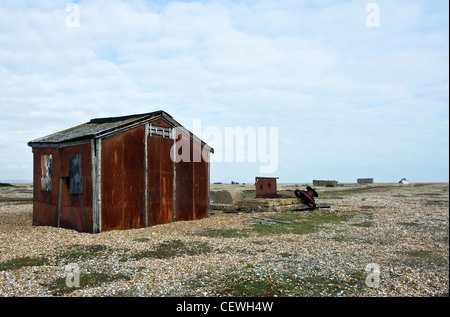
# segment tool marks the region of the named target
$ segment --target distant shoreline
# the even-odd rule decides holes
[[[0,183],[8,183],[12,184],[17,183],[33,183],[33,180],[0,180]]]

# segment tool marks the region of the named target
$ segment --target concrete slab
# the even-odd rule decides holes
[[[255,212],[278,211],[287,211],[307,206],[302,203],[300,199],[296,198],[247,198],[245,199],[239,200],[231,204],[231,203],[226,204],[210,202],[210,206],[212,210],[244,212]]]
[[[243,192],[240,190],[221,190],[217,191],[210,191],[210,201],[211,203],[222,204],[233,204],[240,200],[244,199]]]

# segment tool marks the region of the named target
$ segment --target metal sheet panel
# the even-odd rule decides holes
[[[178,133],[177,142],[179,142],[180,150],[176,155],[182,155],[182,150],[189,150],[189,159],[185,160],[181,160],[175,164],[176,176],[176,220],[190,220],[194,219],[193,206],[193,184],[194,180],[193,176],[192,153],[192,142],[186,137]]]
[[[151,124],[155,126],[158,126],[171,128],[172,126],[164,120],[162,119],[158,119],[151,122]]]
[[[151,225],[172,222],[174,218],[173,202],[174,196],[173,180],[174,178],[173,163],[170,156],[170,152],[173,144],[173,140],[169,138],[156,135],[148,136],[148,220],[148,224]]]
[[[161,175],[160,175],[161,153],[160,155],[161,141],[162,137],[154,136],[148,136],[148,153],[147,157],[148,161],[148,195],[147,193],[148,201],[148,225],[151,226],[157,224],[159,220],[158,218],[161,208],[161,202],[160,195],[161,197],[160,179]]]
[[[169,138],[162,138],[161,143],[161,156],[160,173],[161,213],[161,218],[159,223],[163,223],[172,222],[174,219],[173,201],[174,197],[173,180],[174,178],[173,163],[170,156],[170,152],[173,144],[173,140]]]
[[[56,226],[58,225],[58,212],[59,190],[59,181],[60,169],[57,163],[59,160],[59,151],[56,149],[34,148],[33,151],[33,163],[34,167],[33,184],[33,225]],[[46,159],[48,164],[52,166],[46,166],[46,170],[51,173],[46,177],[50,177],[52,181],[45,183],[43,188],[42,185],[43,171],[42,167],[46,164],[41,160]],[[47,159],[51,156],[51,162]]]
[[[145,219],[144,215],[145,207],[144,201],[145,179],[145,128],[143,125],[138,127],[106,138],[102,140],[101,169],[101,219],[102,231],[118,229],[123,229],[140,228],[145,226]]]
[[[208,213],[208,168],[207,161],[204,160],[204,155],[207,157],[205,153],[203,156],[201,147],[194,143],[193,148],[193,157],[196,158],[193,163],[193,198],[194,212],[193,219],[199,219],[206,218]],[[196,161],[201,160],[198,162]]]
[[[60,160],[62,185],[61,188],[61,209],[60,213],[59,226],[65,228],[74,229],[81,232],[92,232],[92,167],[91,144],[69,147],[61,149]],[[71,166],[74,170],[73,161],[71,165],[71,160],[75,155],[78,159],[80,175],[76,175],[77,179],[82,180],[83,186],[76,191],[71,190],[71,186],[74,182],[71,178],[75,176],[70,172]]]
[[[206,153],[202,155],[202,148],[198,145],[194,143],[187,137],[179,135],[177,141],[180,142],[180,148],[184,150],[189,149],[189,160],[176,163],[176,220],[188,220],[201,219],[208,216],[208,166]]]

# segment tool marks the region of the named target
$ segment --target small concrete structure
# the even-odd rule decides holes
[[[270,211],[286,211],[294,209],[301,208],[305,206],[299,198],[282,198],[266,199],[248,198],[237,202],[236,205],[237,209],[243,211],[259,211],[263,212]]]
[[[360,184],[372,184],[374,183],[374,179],[372,178],[359,178],[358,180],[357,178],[357,183]]]
[[[242,190],[236,189],[227,189],[225,190],[210,190],[210,206],[211,210],[230,212],[255,212],[278,211],[286,211],[305,207],[300,198],[245,198]]]
[[[211,203],[220,204],[233,204],[243,199],[244,198],[243,193],[241,190],[220,190],[218,191],[211,191],[210,194],[210,201]]]
[[[337,186],[338,182],[339,181],[333,180],[313,180],[313,186],[323,186],[332,187]]]

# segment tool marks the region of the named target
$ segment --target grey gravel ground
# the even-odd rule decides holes
[[[239,214],[215,212],[207,219],[185,222],[177,222],[140,229],[106,232],[94,235],[66,229],[32,225],[32,205],[27,200],[31,192],[26,187],[6,188],[0,187],[0,296],[225,296],[251,293],[253,283],[264,288],[265,296],[448,296],[449,278],[449,183],[438,184],[393,184],[347,185],[330,188],[318,188],[318,203],[329,205],[333,208],[290,214],[293,227],[276,227],[284,224],[259,224],[252,213]],[[66,287],[65,282],[71,271],[64,270],[69,262],[77,265],[82,286]],[[317,221],[345,216],[337,220],[315,223],[314,230],[301,232],[301,224],[307,225],[313,215]],[[257,213],[257,216],[273,218],[283,216],[278,213]],[[304,185],[279,185],[280,190],[293,190]],[[4,198],[12,195],[24,198],[13,201]],[[238,185],[250,191],[253,185]],[[84,285],[83,278],[92,278]],[[248,293],[236,293],[242,289]]]

